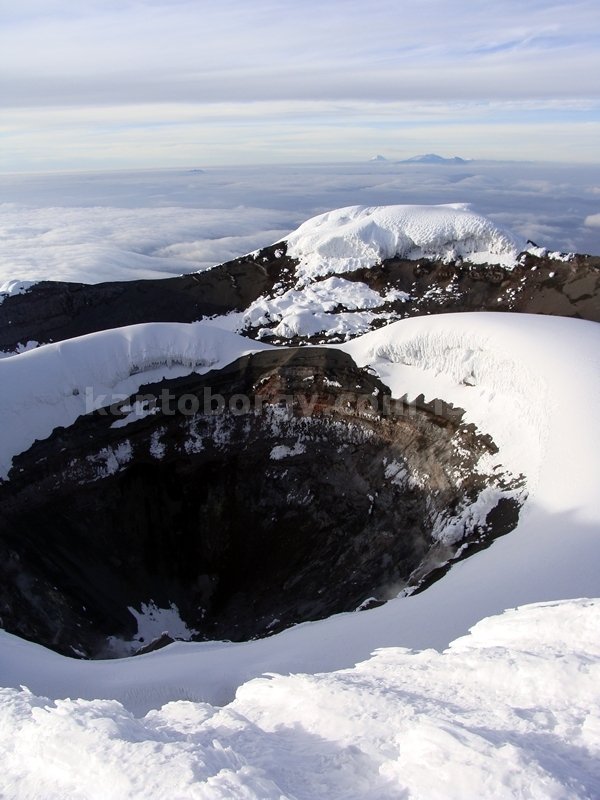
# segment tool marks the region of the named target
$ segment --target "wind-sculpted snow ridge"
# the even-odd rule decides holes
[[[0,404],[3,430],[0,445],[0,480],[7,477],[13,457],[29,448],[36,439],[45,439],[59,426],[69,426],[80,416],[97,408],[128,397],[144,384],[163,379],[204,372],[227,364],[244,354],[267,348],[264,344],[252,342],[246,338],[200,324],[149,323],[95,333],[53,344],[0,360]]]
[[[468,636],[456,640],[443,654],[430,649],[418,653],[399,647],[384,649],[351,669],[324,674],[267,675],[240,686],[234,701],[221,709],[200,701],[181,700],[169,703],[138,718],[116,700],[49,700],[22,689],[0,689],[0,748],[3,752],[0,795],[13,798],[113,797],[146,800],[163,797],[264,800],[287,798],[363,800],[390,800],[401,797],[455,800],[470,798],[569,800],[597,797],[600,786],[600,651],[597,633],[600,623],[600,600],[580,600],[524,606],[478,623]],[[146,655],[136,661],[141,674],[153,661]],[[44,670],[43,656],[37,666]]]
[[[308,220],[287,237],[287,255],[298,260],[297,276],[303,282],[333,274],[340,274],[374,266],[384,260],[395,257],[414,260],[423,258],[448,262],[464,259],[477,264],[496,264],[508,267],[516,266],[518,254],[525,250],[526,243],[486,218],[470,210],[468,204],[429,205],[395,205],[374,207],[352,206],[331,211]]]
[[[551,391],[547,378],[549,358],[538,345],[533,355],[519,346],[525,337],[527,328],[547,329],[548,341],[568,326],[555,318],[534,318],[524,314],[507,325],[507,314],[453,314],[437,316],[433,325],[431,318],[420,317],[401,321],[339,346],[351,355],[359,365],[368,365],[376,370],[394,394],[406,394],[410,397],[423,393],[429,401],[440,395],[467,411],[466,418],[491,435],[499,449],[502,463],[516,474],[526,474],[530,487],[535,485],[548,432]]]

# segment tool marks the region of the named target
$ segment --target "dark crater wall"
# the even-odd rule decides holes
[[[42,344],[106,329],[147,322],[192,322],[208,316],[243,310],[260,297],[294,286],[296,262],[285,255],[285,242],[261,250],[257,255],[243,257],[201,273],[166,279],[108,283],[92,285],[46,282],[38,283],[26,294],[8,297],[0,305],[0,351],[10,352],[32,340]],[[460,262],[448,264],[424,260],[416,261],[389,258],[377,267],[343,274],[344,279],[364,282],[377,291],[397,289],[410,295],[410,300],[390,302],[380,309],[392,315],[386,320],[438,313],[486,310],[549,314],[600,321],[600,258],[578,255],[565,262],[528,255],[523,256],[523,263],[512,270],[491,266],[475,266]],[[322,335],[303,339],[287,340],[287,344],[322,341]],[[246,335],[256,338],[257,328],[245,331]],[[373,326],[387,322],[383,318]]]
[[[329,349],[263,351],[240,359],[222,370],[144,387],[140,394],[156,398],[167,388],[173,399],[169,406],[122,427],[110,427],[128,412],[88,414],[16,458],[8,481],[0,486],[0,626],[65,653],[96,657],[127,652],[117,641],[132,641],[137,628],[130,610],[152,601],[164,609],[174,603],[197,639],[243,639],[267,635],[292,624],[383,601],[405,588],[416,588],[467,541],[478,547],[515,526],[518,515],[520,479],[497,470],[493,477],[477,472],[479,456],[496,451],[493,442],[462,422],[462,412],[443,403],[390,401],[388,388],[344,353]],[[495,493],[488,515],[474,524],[468,513],[469,506],[490,487]],[[192,414],[184,414],[175,408],[182,397],[198,399]],[[439,532],[452,524],[458,532],[451,541],[439,541]]]

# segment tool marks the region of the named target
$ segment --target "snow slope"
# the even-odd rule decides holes
[[[492,313],[465,313],[404,320],[340,346],[361,365],[370,365],[387,382],[395,396],[422,391],[428,400],[439,396],[467,410],[464,420],[491,434],[500,450],[499,457],[504,465],[527,476],[531,502],[554,514],[575,512],[579,519],[600,523],[600,500],[595,489],[600,471],[600,458],[593,443],[600,441],[600,422],[593,408],[600,391],[600,326],[592,322],[537,315]]]
[[[476,264],[489,263],[512,267],[526,247],[525,241],[498,227],[488,219],[469,210],[468,204],[430,206],[396,205],[374,207],[356,206],[338,209],[310,219],[286,237],[287,255],[298,261],[294,274],[295,285],[286,290],[282,284],[277,284],[272,295],[258,298],[247,309],[207,320],[209,324],[239,332],[258,327],[258,337],[285,340],[296,336],[311,337],[320,334],[339,341],[361,334],[399,317],[398,312],[382,307],[391,302],[409,300],[409,295],[394,289],[382,295],[361,281],[350,281],[337,275],[375,266],[385,259],[396,256],[414,260],[426,258],[448,261],[464,258]],[[282,250],[274,252],[276,257],[281,256]]]
[[[188,797],[399,797],[524,797],[596,797],[600,792],[597,758],[600,736],[598,693],[598,602],[579,602],[524,609],[478,625],[473,636],[452,646],[448,654],[386,650],[348,672],[324,675],[314,673],[351,668],[379,648],[444,648],[478,622],[516,605],[581,597],[600,597],[600,498],[598,494],[600,423],[596,407],[600,389],[600,326],[578,320],[525,315],[471,313],[403,320],[342,346],[361,364],[371,365],[398,396],[420,392],[457,403],[500,446],[499,462],[527,475],[529,496],[517,528],[487,549],[458,564],[422,594],[393,600],[378,608],[300,625],[267,639],[242,643],[177,643],[158,652],[114,662],[83,662],[66,658],[5,633],[0,633],[0,683],[8,687],[0,707],[0,735],[7,753],[0,782],[7,797],[99,797],[109,781],[116,798],[161,795]],[[213,344],[216,359],[235,356],[240,338],[202,326],[166,326],[191,330]],[[43,348],[0,362],[15,365],[49,350]],[[246,682],[266,673],[312,673]],[[108,701],[49,702],[66,697]],[[16,690],[22,684],[47,701]],[[192,347],[185,358],[199,357]]]
[[[305,281],[337,273],[343,273],[373,266],[387,258],[398,257],[410,259],[428,258],[447,261],[462,257],[473,263],[484,263],[514,266],[519,253],[525,250],[526,243],[482,216],[471,211],[467,204],[426,205],[353,206],[337,209],[310,219],[287,237],[287,255],[300,261],[297,271],[299,279]]]
[[[28,449],[35,440],[47,438],[56,427],[70,425],[82,414],[127,398],[145,384],[160,380],[220,368],[247,353],[263,349],[268,346],[228,332],[211,328],[201,324],[149,323],[104,331],[48,345],[0,360],[0,405],[3,429],[0,444],[0,479],[6,478],[14,456]]]
[[[0,748],[3,752],[0,795],[9,798],[111,798],[217,798],[386,800],[404,797],[446,800],[523,798],[557,800],[598,797],[600,789],[600,648],[597,633],[600,623],[600,601],[580,600],[518,609],[484,621],[441,654],[431,649],[417,654],[399,647],[382,650],[353,669],[325,674],[263,677],[241,686],[233,703],[221,709],[202,702],[174,701],[137,719],[117,701],[61,699],[55,703],[24,690],[0,689]]]

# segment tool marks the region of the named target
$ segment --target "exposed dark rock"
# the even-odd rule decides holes
[[[6,629],[69,654],[93,656],[119,654],[107,637],[131,641],[137,630],[130,608],[152,601],[162,609],[174,604],[197,639],[243,639],[268,635],[293,624],[384,601],[404,588],[419,586],[465,542],[483,542],[517,523],[519,479],[499,471],[481,475],[476,465],[483,454],[496,452],[493,442],[462,421],[462,412],[444,403],[391,401],[387,387],[343,352],[328,348],[262,351],[204,376],[194,375],[141,388],[141,395],[158,397],[167,389],[172,399],[153,413],[122,427],[112,427],[126,412],[110,415],[103,410],[84,416],[15,458],[9,480],[0,486],[0,624]],[[488,486],[496,491],[487,515],[473,523],[467,509]],[[438,533],[454,523],[455,537],[439,542]]]
[[[270,291],[287,259],[277,259],[273,256],[274,246],[264,250],[259,258],[244,257],[204,272],[164,279],[106,283],[92,285],[44,281],[34,285],[26,294],[10,296],[0,305],[0,350],[12,351],[20,344],[32,340],[42,343],[57,341],[106,329],[147,322],[192,322],[202,317],[244,309],[262,294]]]
[[[0,306],[0,351],[12,352],[20,345],[32,340],[43,344],[105,329],[145,322],[190,322],[209,316],[244,310],[257,299],[294,286],[296,263],[285,255],[285,243],[278,243],[257,253],[216,267],[208,271],[174,278],[89,285],[43,282],[35,285],[27,293],[6,298]],[[387,259],[379,266],[343,274],[344,279],[363,282],[379,292],[397,289],[410,295],[409,301],[391,301],[376,311],[387,312],[371,326],[378,327],[394,319],[438,313],[469,311],[503,311],[548,314],[600,321],[600,258],[579,255],[565,261],[525,254],[520,265],[511,270],[496,266]],[[325,338],[319,335],[286,339],[283,344],[320,343]],[[242,331],[254,339],[265,324]]]

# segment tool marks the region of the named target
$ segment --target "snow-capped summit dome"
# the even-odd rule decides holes
[[[287,255],[300,261],[297,277],[309,279],[371,267],[387,258],[398,257],[410,259],[428,258],[449,261],[461,257],[473,263],[501,264],[509,267],[515,265],[518,254],[525,249],[525,242],[485,217],[470,210],[468,204],[431,205],[351,206],[331,211],[308,220],[287,237]]]

